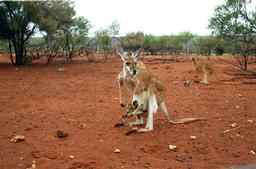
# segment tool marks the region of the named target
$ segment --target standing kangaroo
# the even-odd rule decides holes
[[[165,90],[162,82],[158,78],[158,77],[148,70],[142,62],[137,60],[141,57],[142,51],[141,49],[137,50],[136,52],[129,56],[121,49],[117,47],[117,53],[121,58],[123,62],[123,70],[119,73],[118,78],[120,95],[120,104],[123,105],[122,99],[121,88],[123,85],[125,83],[129,90],[133,92],[132,103],[137,105],[133,113],[135,115],[141,114],[146,111],[147,115],[147,122],[145,128],[141,128],[136,131],[139,132],[145,132],[153,130],[153,115],[157,112],[158,108],[162,111],[169,122],[173,124],[183,124],[198,121],[203,119],[193,118],[172,119],[169,114],[167,107],[164,101],[164,96]],[[143,117],[139,115],[136,120],[135,124],[143,124]]]
[[[193,56],[192,61],[193,61],[194,75],[195,75],[199,73],[203,73],[203,80],[199,81],[201,82],[199,83],[208,84],[208,75],[213,75],[216,80],[219,81],[218,77],[217,77],[215,72],[212,66],[212,64],[207,62],[208,63],[203,63],[203,62],[196,60]]]
[[[123,66],[122,70],[119,74],[118,76],[119,92],[119,97],[120,105],[124,108],[126,104],[124,99],[122,95],[122,90],[124,85],[126,86],[128,90],[132,92],[135,88],[136,84],[136,81],[134,77],[136,74],[137,69],[144,69],[146,68],[144,64],[140,61],[137,61],[137,58],[141,55],[142,51],[141,47],[140,49],[130,55],[126,55],[128,54],[122,50],[124,49],[118,48],[117,49],[117,53],[121,58],[123,62]]]
[[[134,77],[136,74],[137,69],[142,70],[146,68],[144,64],[140,61],[136,60],[141,56],[143,50],[142,49],[142,48],[139,49],[135,52],[128,55],[126,51],[125,53],[122,48],[117,48],[117,53],[121,58],[123,62],[123,66],[122,71],[118,74],[119,94],[119,101],[121,106],[123,107],[131,105],[133,105],[128,102],[127,104],[126,101],[123,97],[122,93],[124,85],[132,94],[135,89],[137,83],[135,78]],[[143,119],[140,115],[136,115],[136,121],[133,123],[128,124],[130,125],[139,125],[143,124]]]

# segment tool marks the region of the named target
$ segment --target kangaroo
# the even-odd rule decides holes
[[[194,74],[196,77],[196,74],[201,73],[203,73],[203,80],[199,81],[201,82],[199,83],[208,84],[208,74],[213,75],[216,80],[219,81],[219,79],[218,79],[214,70],[212,66],[212,64],[211,64],[207,62],[208,63],[203,63],[203,62],[196,60],[193,56],[192,60],[193,62]]]
[[[183,124],[198,121],[203,119],[196,118],[192,118],[172,119],[169,114],[167,107],[164,101],[164,95],[165,91],[163,83],[161,82],[159,78],[144,66],[140,67],[139,64],[142,64],[138,60],[141,56],[141,51],[140,49],[128,59],[126,53],[119,49],[118,48],[117,53],[120,56],[124,63],[122,74],[124,79],[129,77],[133,83],[133,87],[131,88],[133,92],[132,103],[137,105],[134,110],[132,114],[137,115],[141,114],[146,111],[147,117],[147,122],[145,128],[141,128],[137,129],[137,132],[147,132],[153,130],[153,115],[157,112],[158,108],[162,111],[169,122],[173,124]],[[143,117],[139,116],[136,120],[138,124],[143,124]],[[118,77],[120,77],[120,73],[119,75]]]
[[[126,52],[121,48],[117,47],[116,51],[119,56],[123,56],[121,58],[123,62],[123,66],[122,70],[118,75],[119,95],[119,102],[122,108],[123,107],[127,106],[128,111],[132,105],[128,101],[128,104],[125,98],[123,98],[122,93],[124,86],[132,93],[134,90],[136,86],[136,79],[133,77],[136,73],[137,68],[141,70],[145,69],[146,67],[143,62],[137,60],[139,59],[136,58],[140,57],[144,49],[140,48],[135,52],[131,53]],[[143,123],[143,118],[139,115],[136,116],[136,121],[128,124],[123,124],[126,125],[142,125]],[[119,126],[119,124],[118,124],[115,126]]]
[[[142,51],[142,48],[139,49],[135,52],[130,55],[127,55],[127,52],[124,52],[122,48],[117,48],[117,53],[119,56],[123,56],[121,58],[123,62],[123,67],[122,71],[118,74],[119,94],[119,101],[121,106],[124,107],[125,107],[126,104],[124,98],[123,99],[122,94],[123,86],[125,85],[129,91],[133,91],[136,85],[136,81],[133,77],[136,73],[137,68],[140,69],[144,69],[146,68],[144,64],[136,59],[141,55]]]

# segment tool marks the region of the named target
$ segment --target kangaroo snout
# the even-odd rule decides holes
[[[136,75],[137,71],[136,70],[132,70],[132,75]]]

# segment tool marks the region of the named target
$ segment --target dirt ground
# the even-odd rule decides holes
[[[72,64],[66,64],[56,61],[53,65],[37,64],[21,67],[17,67],[4,63],[0,63],[0,164],[2,169],[23,169],[31,166],[34,160],[37,169],[129,169],[137,168],[164,169],[221,169],[250,164],[252,168],[256,168],[256,84],[238,84],[240,80],[218,83],[211,77],[209,85],[195,83],[196,78],[188,71],[192,69],[192,62],[167,62],[162,64],[158,61],[150,62],[146,60],[147,65],[164,83],[167,91],[165,99],[171,115],[176,118],[189,117],[201,117],[207,120],[184,125],[170,125],[159,110],[155,115],[153,132],[136,134],[127,136],[124,134],[132,128],[128,126],[119,128],[114,127],[115,123],[123,121],[120,117],[126,110],[119,105],[117,75],[123,66],[119,58],[107,59],[107,62],[88,63],[84,61],[76,61]],[[214,66],[220,79],[229,79],[233,77],[223,73],[228,68],[227,64],[216,60]],[[16,135],[24,135],[26,140],[16,143],[10,141]],[[59,130],[67,132],[68,136],[64,138],[57,138],[55,132]],[[191,80],[190,85],[186,88],[183,84],[184,79]],[[177,149],[173,151],[169,149],[169,145],[176,145]],[[120,153],[114,153],[116,149],[120,149]],[[57,71],[63,67],[65,71]]]

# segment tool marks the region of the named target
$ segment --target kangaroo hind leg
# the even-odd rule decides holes
[[[153,119],[154,113],[156,113],[158,108],[156,96],[154,95],[152,96],[150,96],[148,102],[148,116],[146,126],[147,127],[138,129],[138,132],[144,132],[153,131]]]

